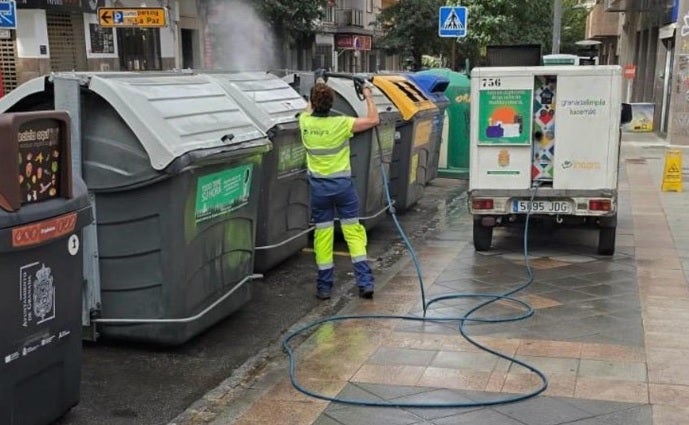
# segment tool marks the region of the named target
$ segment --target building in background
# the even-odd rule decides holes
[[[617,45],[620,22],[620,13],[610,13],[606,12],[604,3],[600,1],[592,4],[587,15],[585,37],[585,39],[600,42],[597,46],[598,64],[602,65],[609,64],[618,64],[618,56]]]
[[[376,41],[382,34],[376,21],[380,11],[394,4],[397,0],[333,0],[328,2],[320,31],[316,36],[316,40],[313,58],[313,69],[322,67],[341,72],[375,72],[381,70],[396,70],[400,69],[399,59],[397,55],[388,55],[383,51],[376,48]]]
[[[625,99],[634,103],[647,105],[646,111],[652,111],[647,119],[652,122],[652,126],[646,127],[663,135],[671,136],[671,123],[677,119],[677,106],[682,107],[686,101],[678,103],[673,102],[673,95],[678,94],[678,83],[673,77],[676,73],[677,62],[675,52],[678,39],[681,43],[684,37],[676,31],[680,4],[686,2],[689,10],[689,0],[588,0],[592,6],[589,11],[586,33],[588,39],[600,41],[599,52],[601,64],[618,64],[634,68],[634,76],[624,90]],[[679,144],[689,144],[689,130],[680,130],[688,133],[686,141]],[[689,107],[687,107],[687,122],[689,125]],[[673,138],[673,144],[681,139]],[[689,54],[689,40],[686,53]]]
[[[370,72],[401,69],[400,58],[376,48],[377,39],[383,35],[375,21],[381,10],[394,4],[398,0],[329,0],[324,11],[325,16],[312,43],[299,48],[272,40],[270,48],[266,39],[271,32],[264,23],[251,21],[248,29],[237,31],[243,25],[229,25],[228,6],[231,14],[237,4],[224,0],[17,0],[17,30],[0,30],[0,68],[6,93],[32,78],[58,71],[140,71],[194,68],[254,69],[276,67],[306,70],[322,67],[341,72]],[[160,28],[109,28],[99,25],[98,7],[162,7],[166,9],[168,26]]]
[[[25,81],[57,71],[109,71],[132,70],[158,70],[185,67],[197,67],[202,63],[200,34],[201,26],[197,13],[196,0],[159,1],[111,0],[17,0],[17,29],[0,31],[0,68],[6,93]],[[103,28],[98,24],[97,8],[106,7],[166,7],[169,26],[162,28]]]

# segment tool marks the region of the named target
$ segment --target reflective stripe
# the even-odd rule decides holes
[[[359,223],[359,219],[358,217],[356,218],[342,219],[340,220],[341,224],[346,225],[360,224]]]
[[[330,178],[347,177],[351,177],[351,170],[346,170],[342,171],[330,174],[323,174],[312,171],[310,171],[312,177],[319,178]]]
[[[328,263],[326,264],[319,264],[318,267],[319,270],[328,270],[334,268],[334,263]]]
[[[335,231],[334,225],[323,228],[316,228],[314,231],[314,251],[316,263],[319,267],[324,266],[331,265],[334,263],[333,256],[334,235]]]
[[[360,224],[343,224],[341,226],[342,232],[348,246],[349,252],[352,258],[365,257],[367,253],[366,249],[367,239],[365,228]]]
[[[333,148],[311,148],[305,147],[306,152],[311,155],[320,156],[332,155],[336,154],[345,149],[349,149],[349,140],[346,140],[339,145]]]
[[[364,255],[362,256],[352,257],[352,263],[354,263],[366,261],[368,260],[366,255]]]
[[[316,223],[315,226],[316,229],[325,229],[330,227],[334,227],[334,221],[327,221],[329,222]]]

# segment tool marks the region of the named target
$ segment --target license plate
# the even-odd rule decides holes
[[[533,201],[525,200],[514,200],[512,211],[516,213],[526,213],[530,211],[533,213],[559,214],[564,213],[570,213],[571,211],[570,203],[566,201],[560,201],[538,200]],[[529,208],[529,203],[532,206]]]

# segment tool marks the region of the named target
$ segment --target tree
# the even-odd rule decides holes
[[[495,45],[540,44],[544,53],[550,50],[552,35],[552,2],[541,0],[462,0],[461,5],[467,7],[467,36],[456,41],[460,58],[468,58],[472,64],[480,63],[480,59],[486,46]],[[450,3],[460,4],[454,0]]]
[[[422,63],[422,58],[424,54],[432,55],[442,50],[442,42],[438,35],[438,29],[437,24],[439,7],[445,5],[445,0],[399,0],[398,2],[381,12],[376,22],[383,31],[385,35],[378,41],[378,45],[389,52],[411,57],[411,69],[418,69]]]
[[[563,5],[562,28],[560,52],[565,53],[576,54],[578,49],[576,42],[585,39],[585,32],[587,13],[586,8],[579,6],[579,0],[564,0]]]
[[[319,22],[323,17],[327,0],[254,0],[254,6],[259,13],[271,27],[276,41],[281,44],[280,52],[282,56],[280,62],[285,65],[286,61],[285,54],[292,49],[296,50],[299,64],[308,56],[308,51],[313,43]]]
[[[316,32],[318,21],[323,18],[327,0],[256,0],[256,7],[260,14],[265,17],[266,21],[271,24],[278,39],[285,40],[290,40],[299,45],[312,39]]]

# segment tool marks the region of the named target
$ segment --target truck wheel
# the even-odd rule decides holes
[[[615,250],[616,227],[603,227],[605,228],[600,228],[599,232],[598,255],[613,255]]]
[[[476,251],[486,251],[490,249],[492,242],[493,227],[489,226],[484,226],[478,221],[474,221],[473,226],[473,238],[474,246]]]

